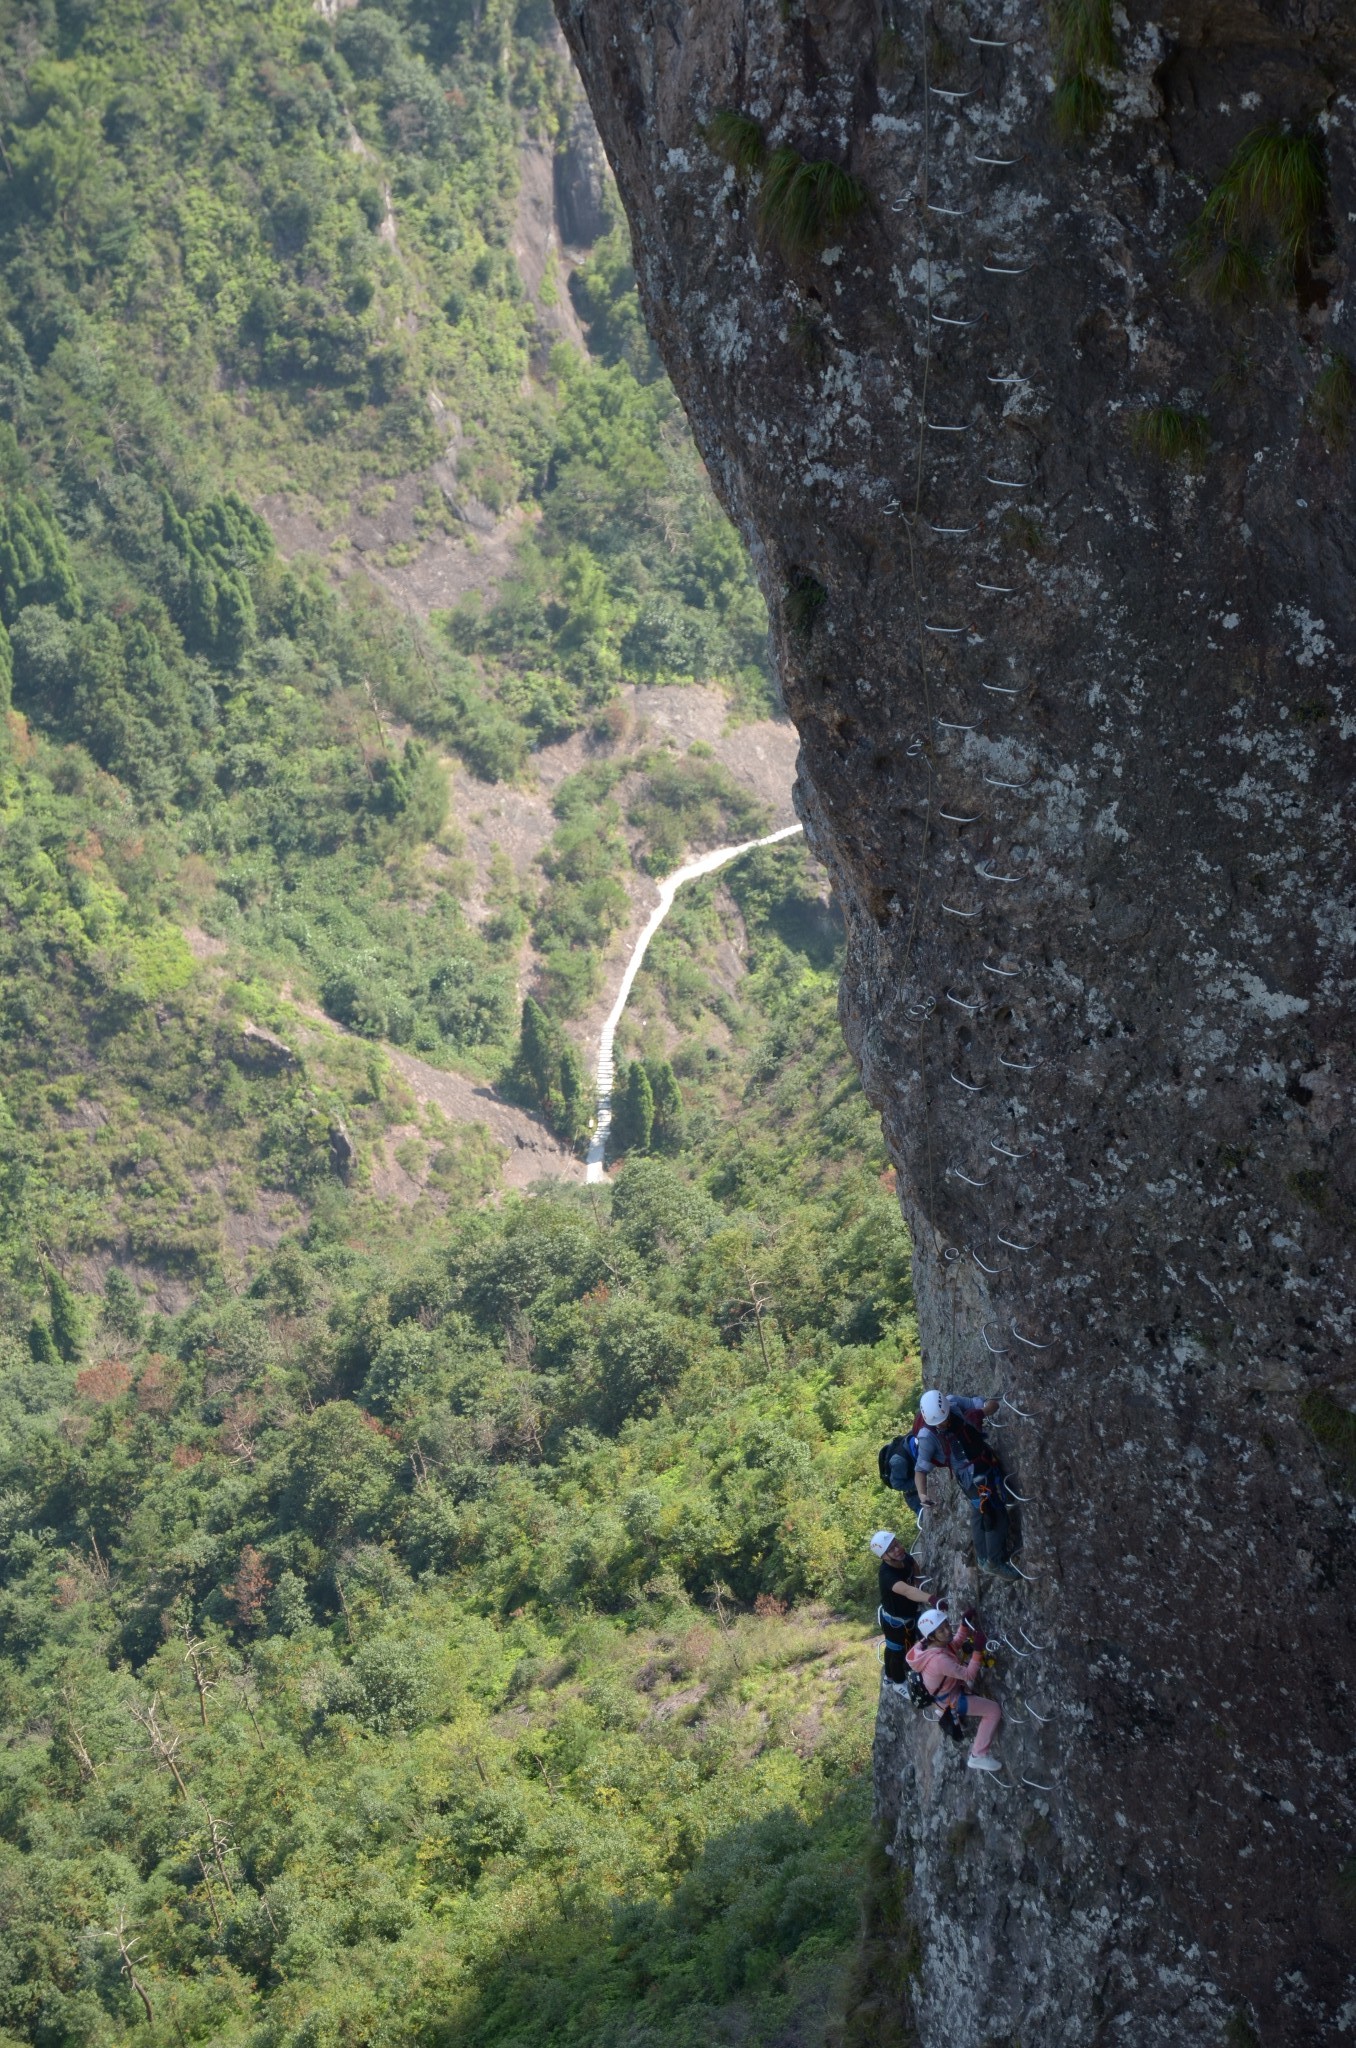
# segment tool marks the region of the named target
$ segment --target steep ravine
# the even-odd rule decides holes
[[[1119,12],[1102,135],[1068,148],[1054,134],[1049,26],[1035,0],[882,7],[873,0],[557,0],[631,219],[647,313],[722,495],[751,544],[775,615],[786,701],[802,736],[800,809],[850,920],[842,1015],[900,1171],[930,1381],[1007,1392],[1005,1440],[1029,1494],[1023,1561],[1035,1582],[993,1603],[1028,1656],[1008,1659],[1004,1696],[1029,1703],[1003,1736],[1013,1787],[980,1783],[903,1707],[881,1714],[877,1803],[914,1878],[921,1956],[912,2019],[928,2048],[1169,2048],[1349,2040],[1356,2018],[1350,1959],[1352,1505],[1333,1447],[1356,1433],[1350,1281],[1356,1166],[1351,1140],[1353,610],[1356,600],[1350,445],[1313,405],[1328,350],[1356,356],[1356,23],[1345,0],[1236,0]],[[1193,293],[1176,253],[1213,180],[1253,124],[1316,123],[1327,195],[1298,284],[1234,314]],[[756,229],[756,191],[706,146],[702,123],[722,107],[752,115],[768,140],[850,168],[871,203],[812,256],[787,257]],[[1154,454],[1133,423],[1164,404],[1208,422],[1198,469]],[[949,1586],[971,1591],[959,1524],[934,1551]]]

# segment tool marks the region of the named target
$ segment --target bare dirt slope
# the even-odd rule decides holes
[[[705,743],[742,787],[768,807],[771,829],[794,821],[793,795],[798,739],[789,719],[767,719],[729,726],[729,702],[719,687],[699,686],[624,687],[620,698],[628,720],[619,739],[599,742],[582,733],[536,751],[531,760],[532,780],[524,785],[484,785],[454,760],[448,760],[453,818],[475,870],[467,905],[468,913],[478,921],[486,912],[490,863],[496,848],[505,851],[519,876],[528,877],[556,825],[551,802],[561,783],[593,761],[628,758],[669,739],[683,752],[695,742]],[[654,900],[653,886],[645,877],[636,877],[635,899],[646,915]],[[627,828],[633,845],[640,835]]]
[[[434,610],[450,610],[471,594],[489,600],[511,569],[514,553],[533,516],[529,509],[518,505],[497,518],[458,493],[454,457],[448,456],[430,472],[413,473],[397,481],[387,502],[369,512],[351,506],[340,523],[327,525],[318,506],[277,493],[258,501],[285,559],[311,555],[322,560],[337,580],[363,572],[407,612],[424,619]],[[457,531],[422,536],[414,517],[430,484],[446,492],[463,516]]]
[[[550,802],[563,781],[593,760],[634,756],[668,740],[683,752],[695,742],[707,745],[737,783],[767,807],[769,830],[795,822],[793,798],[798,740],[793,725],[786,719],[766,719],[730,726],[725,693],[713,686],[628,686],[621,694],[629,725],[619,740],[600,745],[580,733],[533,756],[534,782],[525,786],[484,786],[452,760],[446,763],[451,781],[452,815],[474,873],[465,908],[476,922],[488,913],[491,864],[497,849],[507,855],[518,878],[531,885],[537,862],[556,825]],[[635,868],[624,879],[632,905],[630,917],[608,946],[599,994],[570,1029],[591,1071],[601,1025],[616,997],[634,941],[658,899],[657,882]],[[529,945],[525,947],[521,971],[523,989],[529,987],[537,963]],[[624,777],[616,792],[622,808],[639,779]],[[635,849],[642,835],[624,824],[623,832]]]
[[[469,596],[491,597],[511,567],[514,550],[534,515],[527,506],[513,506],[500,517],[470,496],[459,480],[457,457],[460,429],[440,393],[430,390],[426,401],[446,434],[446,450],[429,468],[404,475],[334,518],[310,501],[275,492],[258,501],[284,556],[313,555],[323,559],[337,579],[362,571],[404,608],[423,619],[436,610],[449,610]],[[579,253],[564,246],[556,219],[555,150],[549,142],[528,139],[519,150],[519,187],[512,249],[522,282],[536,317],[533,375],[546,375],[551,346],[563,340],[583,352],[588,345],[567,286]],[[399,234],[388,196],[384,231],[394,244]],[[351,146],[367,157],[372,153],[355,131]],[[441,500],[440,525],[427,517],[430,502],[436,511]],[[458,523],[451,531],[445,527],[449,516]]]
[[[584,1164],[535,1117],[498,1096],[488,1083],[431,1064],[390,1043],[375,1041],[421,1106],[434,1105],[452,1124],[484,1126],[493,1142],[505,1149],[502,1183],[509,1188],[524,1188],[541,1179],[583,1180]],[[382,1190],[411,1201],[424,1191],[424,1178],[393,1169],[393,1149],[407,1131],[388,1132],[380,1169],[386,1174]],[[311,1027],[343,1034],[344,1028],[318,1008],[283,990],[291,1006]]]
[[[583,1181],[583,1162],[560,1143],[536,1118],[499,1098],[488,1085],[431,1065],[397,1047],[387,1045],[383,1048],[392,1065],[423,1104],[433,1103],[453,1123],[482,1123],[495,1141],[507,1149],[501,1176],[506,1187],[522,1189],[542,1179]]]

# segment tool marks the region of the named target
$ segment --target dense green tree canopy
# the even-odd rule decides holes
[[[499,1142],[414,1096],[397,1063],[407,1053],[518,1098],[577,1144],[593,1111],[580,1047],[605,948],[632,913],[627,880],[767,821],[710,751],[619,741],[623,684],[716,681],[738,715],[767,708],[766,616],[642,329],[620,224],[572,279],[591,354],[556,345],[512,255],[522,149],[552,144],[571,108],[549,10],[537,0],[396,0],[326,13],[304,0],[0,0],[0,1927],[0,2042],[54,2048],[612,2043],[770,2040],[810,2011],[841,2033],[862,1882],[872,1664],[864,1605],[872,1452],[912,1381],[909,1272],[874,1130],[835,1033],[835,922],[793,846],[688,893],[653,950],[619,1048],[631,1129],[611,1185],[504,1195]],[[450,760],[473,807],[570,734],[581,765],[554,789],[549,840],[526,873],[499,850],[475,902],[463,820],[448,817]],[[520,540],[494,592],[426,622],[383,593],[410,556],[502,521]],[[357,557],[354,533],[400,502],[413,535]],[[274,544],[294,517],[323,540],[319,553]],[[717,948],[741,964],[734,991],[710,972]]]

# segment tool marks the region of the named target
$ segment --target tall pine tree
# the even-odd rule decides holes
[[[671,1064],[667,1059],[649,1059],[644,1063],[652,1094],[654,1111],[652,1141],[656,1148],[664,1149],[678,1144],[680,1137],[679,1121],[682,1108],[682,1094]]]
[[[650,1150],[655,1124],[655,1101],[650,1079],[643,1061],[633,1061],[626,1067],[618,1093],[613,1124],[613,1150],[617,1153],[644,1153]]]
[[[587,1082],[579,1054],[565,1034],[530,995],[523,1004],[519,1051],[515,1076],[517,1084],[558,1135],[573,1145],[585,1135],[590,1121]]]
[[[64,1361],[76,1362],[82,1354],[85,1340],[85,1324],[83,1312],[79,1299],[62,1275],[54,1268],[49,1267],[45,1274],[50,1310],[51,1334],[56,1350]]]

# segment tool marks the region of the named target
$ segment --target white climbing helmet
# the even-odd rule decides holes
[[[946,1399],[938,1390],[930,1390],[923,1393],[920,1405],[920,1412],[926,1425],[933,1428],[941,1427],[947,1420],[949,1412]]]
[[[947,1613],[940,1607],[935,1607],[925,1611],[918,1620],[917,1627],[920,1638],[926,1640],[942,1625],[948,1621]]]
[[[895,1535],[893,1531],[885,1530],[879,1530],[871,1537],[869,1546],[873,1554],[879,1559],[883,1557],[895,1540]]]

